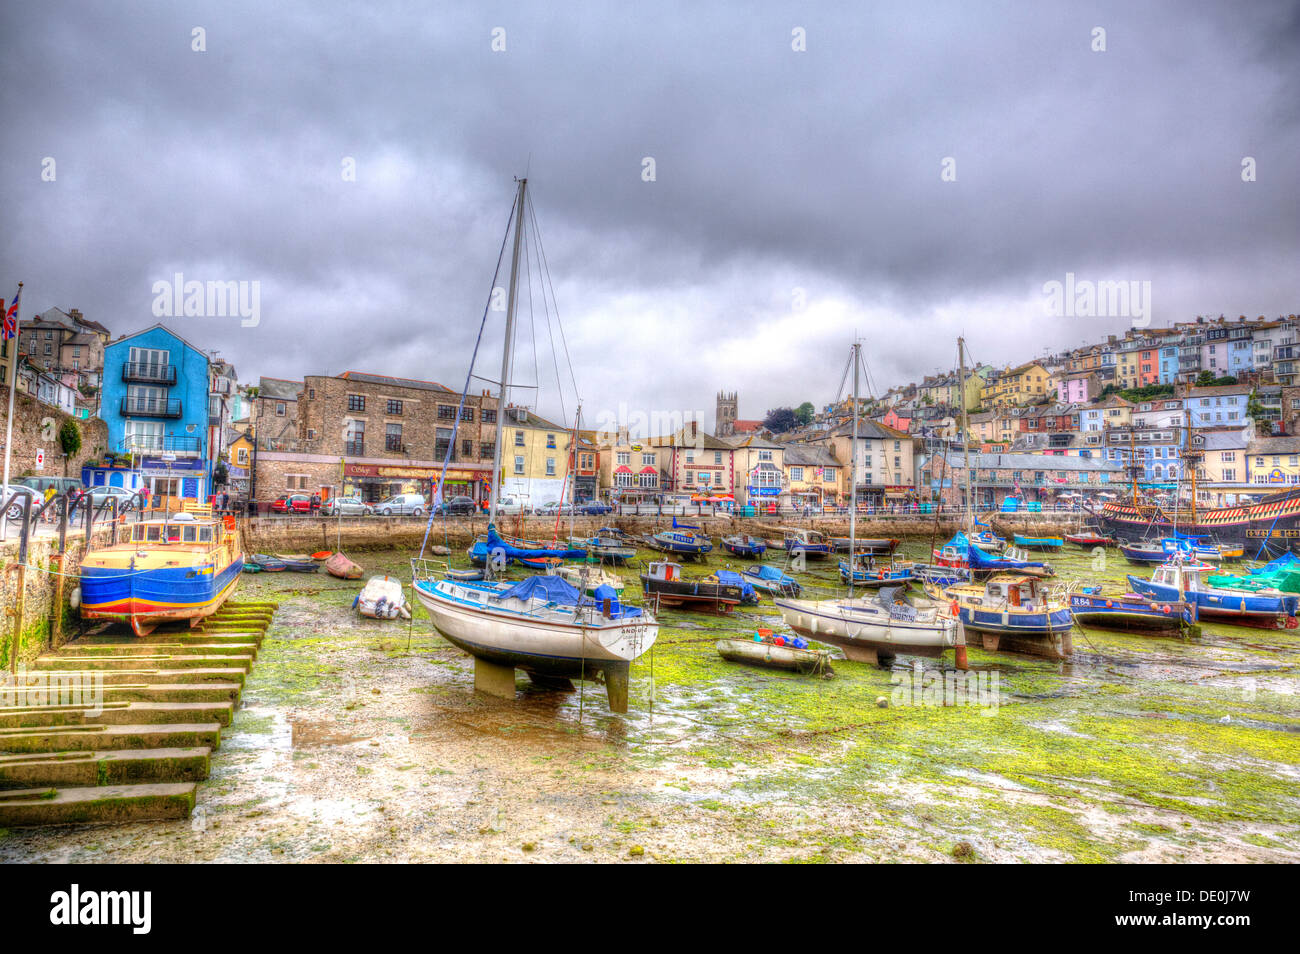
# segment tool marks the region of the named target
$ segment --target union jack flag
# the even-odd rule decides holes
[[[17,313],[21,292],[21,287],[13,298],[12,303],[6,309],[4,300],[0,298],[0,312],[3,312],[3,340],[8,340],[17,336]]]

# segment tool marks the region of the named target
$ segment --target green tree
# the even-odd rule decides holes
[[[82,438],[80,429],[75,420],[69,418],[63,424],[58,433],[58,441],[64,456],[63,467],[63,477],[67,476],[68,459],[78,454],[82,445]]]
[[[768,411],[764,420],[764,426],[774,433],[783,433],[794,429],[798,424],[797,416],[794,410],[788,407],[780,407]]]
[[[815,406],[810,402],[806,401],[795,409],[795,414],[798,421],[801,425],[806,425],[811,423],[813,419],[815,411]]]

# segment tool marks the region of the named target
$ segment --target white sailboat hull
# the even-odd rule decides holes
[[[876,603],[864,600],[836,600],[820,601],[777,599],[775,604],[789,627],[801,635],[841,647],[849,659],[874,662],[880,655],[906,654],[936,657],[957,642],[957,624],[955,620],[935,614],[932,620],[927,614],[916,620],[905,620],[890,616],[888,610]]]
[[[461,649],[486,661],[548,675],[569,677],[604,668],[605,664],[628,664],[648,650],[658,637],[658,622],[649,614],[626,619],[607,619],[591,607],[550,612],[537,605],[528,614],[486,606],[483,586],[464,586],[451,581],[441,581],[433,585],[418,585],[413,589],[422,605],[428,610],[438,631]]]

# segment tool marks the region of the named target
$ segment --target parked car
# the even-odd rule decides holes
[[[323,503],[320,508],[320,513],[327,516],[344,515],[368,515],[374,513],[371,505],[365,503],[359,496],[350,495],[330,498]]]
[[[497,513],[500,515],[507,515],[528,514],[530,510],[526,501],[524,498],[512,495],[508,495],[498,498],[497,507]]]
[[[128,512],[140,506],[147,497],[146,491],[132,491],[122,487],[110,486],[96,486],[87,491],[86,496],[91,506],[97,508],[110,498],[116,498],[117,513]]]
[[[276,513],[292,513],[296,514],[303,513],[309,514],[320,509],[321,502],[318,495],[293,494],[283,496],[271,504],[272,511]]]
[[[587,501],[578,504],[576,511],[578,514],[591,515],[605,515],[613,512],[613,506],[597,501]]]
[[[465,496],[454,496],[445,500],[442,507],[442,512],[448,514],[473,514],[478,506],[471,497]]]
[[[63,494],[70,490],[84,491],[82,483],[79,479],[62,477],[30,476],[17,480],[16,483],[29,487],[35,491],[39,497],[43,499],[48,488],[53,487],[56,493]]]
[[[388,498],[373,506],[373,511],[384,516],[401,515],[422,516],[426,511],[427,506],[424,496],[420,494],[399,494]]]
[[[23,484],[12,484],[8,485],[0,485],[0,505],[9,500],[11,496],[15,496],[13,503],[9,505],[5,515],[11,520],[18,520],[22,518],[23,508],[21,497],[25,496],[31,498],[33,509],[43,503],[43,498],[32,488]]]

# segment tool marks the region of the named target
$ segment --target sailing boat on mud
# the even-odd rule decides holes
[[[939,605],[926,600],[910,603],[901,598],[905,585],[885,588],[870,597],[854,598],[853,591],[856,574],[849,574],[849,598],[826,600],[805,600],[787,597],[777,598],[775,604],[787,625],[801,635],[840,647],[850,660],[884,664],[898,653],[937,657],[948,647],[956,645],[957,623],[941,614]],[[853,437],[850,455],[850,523],[849,554],[856,552],[856,499],[858,448],[858,385],[861,360],[860,343],[854,342],[850,354],[853,376]]]
[[[475,688],[494,696],[515,698],[515,669],[523,669],[535,683],[552,688],[571,688],[570,680],[603,677],[611,711],[626,712],[630,663],[651,648],[658,635],[658,622],[650,612],[624,604],[612,587],[598,586],[590,598],[558,575],[535,575],[516,583],[491,580],[499,561],[487,559],[483,581],[457,580],[446,572],[435,573],[429,560],[412,559],[413,587],[417,598],[429,613],[438,632],[475,658]],[[527,180],[520,178],[512,218],[514,233],[498,407],[507,408],[519,284],[519,268],[526,221],[535,221],[527,197]],[[544,557],[535,551],[551,548],[519,547],[501,538],[496,527],[498,491],[495,480],[501,474],[502,426],[497,424],[494,450],[494,484],[490,496],[487,548],[511,559]],[[446,459],[435,497],[441,493],[447,465]],[[474,372],[472,360],[465,391]]]

